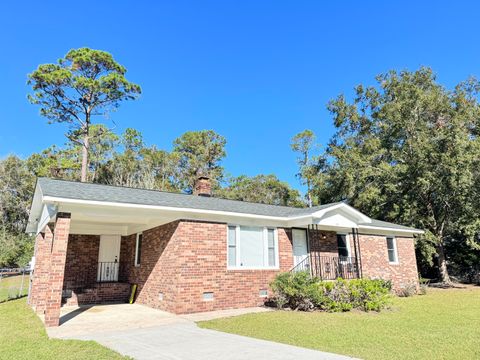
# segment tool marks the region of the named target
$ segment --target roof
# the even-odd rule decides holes
[[[410,227],[405,226],[389,222],[379,220],[371,218],[371,222],[367,223],[359,223],[360,226],[367,227],[371,227],[386,228],[394,230],[416,230],[421,231],[421,230]]]
[[[49,197],[56,199],[70,199],[74,200],[124,204],[154,206],[170,208],[213,211],[283,218],[287,220],[311,216],[320,216],[319,213],[340,207],[359,215],[363,222],[356,222],[359,227],[369,228],[390,229],[395,230],[421,233],[421,230],[388,222],[372,219],[353,208],[342,202],[331,203],[309,208],[300,208],[272,205],[212,197],[194,196],[186,194],[108,185],[44,178],[37,178],[37,190],[40,190],[42,198]],[[39,207],[36,211],[42,211]]]
[[[286,217],[293,217],[307,215],[327,208],[335,205],[339,203],[324,204],[320,206],[309,208],[297,208],[293,207],[272,205],[212,197],[198,196],[154,190],[140,189],[136,188],[79,182],[44,178],[39,178],[37,184],[40,186],[43,196],[48,196],[82,200],[115,202],[118,203],[135,204],[181,208],[186,208],[206,210],[223,211],[269,216]]]

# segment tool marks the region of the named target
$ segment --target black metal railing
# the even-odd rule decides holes
[[[310,253],[308,257],[307,257],[291,269],[292,272],[303,271],[309,271],[312,276],[316,276],[323,280],[333,280],[338,278],[349,279],[355,279],[359,277],[358,264],[356,257],[329,256],[325,256],[318,253]]]
[[[99,262],[98,264],[97,277],[97,282],[117,282],[119,278],[120,267],[120,263],[118,262]]]

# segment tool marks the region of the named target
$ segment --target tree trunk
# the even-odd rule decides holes
[[[437,262],[439,274],[439,278],[441,282],[449,284],[451,280],[449,276],[447,267],[443,243],[439,243],[436,247],[437,255]]]
[[[81,182],[85,182],[87,181],[88,167],[88,158],[89,142],[88,131],[87,134],[84,136],[82,150],[82,155],[81,176]]]

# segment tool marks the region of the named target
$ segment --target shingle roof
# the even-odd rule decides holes
[[[371,223],[359,223],[360,226],[367,226],[371,227],[388,228],[394,230],[415,230],[422,231],[420,230],[409,227],[389,222],[379,220],[375,219],[371,219]]]
[[[325,204],[310,208],[300,208],[272,205],[211,197],[194,196],[185,194],[118,186],[105,185],[44,178],[38,178],[37,186],[39,186],[44,197],[45,196],[82,200],[100,201],[118,203],[160,206],[191,209],[221,211],[266,216],[290,218],[301,216],[307,216],[321,210],[340,204],[340,202]],[[364,226],[402,230],[416,231],[416,229],[371,218],[371,222],[358,224]]]
[[[281,217],[292,217],[311,214],[319,210],[327,208],[336,204],[325,204],[320,206],[309,208],[296,208],[292,207],[271,205],[210,197],[194,196],[185,194],[135,188],[78,182],[43,178],[39,178],[38,183],[44,196],[48,196],[75,199],[146,205],[161,206],[232,212],[259,215]]]

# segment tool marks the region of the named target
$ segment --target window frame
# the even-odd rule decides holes
[[[397,245],[397,240],[395,236],[393,235],[386,235],[385,237],[387,252],[387,257],[389,264],[395,265],[399,264],[399,259]],[[395,256],[395,260],[393,261],[390,260],[389,252],[390,250],[388,244],[388,240],[389,238],[393,240],[393,251]]]
[[[279,258],[278,235],[278,230],[276,227],[264,226],[249,225],[227,224],[226,247],[226,257],[227,270],[279,270]],[[246,227],[262,229],[263,245],[263,259],[265,266],[240,266],[241,254],[241,232],[240,230],[242,226]],[[235,232],[236,240],[235,244],[236,254],[235,265],[230,265],[229,256],[229,227],[235,227]],[[269,249],[268,242],[268,231],[273,229],[274,239],[274,252],[275,266],[269,266],[268,263],[269,258],[268,253]]]
[[[140,242],[144,243],[143,242],[143,232],[140,232],[136,234],[135,248],[134,265],[136,267],[140,267],[141,265],[141,255],[142,245],[140,245]],[[140,248],[140,254],[139,251],[139,246]],[[141,237],[141,242],[140,239],[140,235]]]

